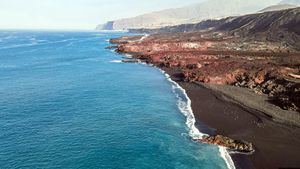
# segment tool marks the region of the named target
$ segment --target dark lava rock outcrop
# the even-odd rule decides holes
[[[201,139],[195,140],[198,141],[206,143],[220,146],[225,147],[231,151],[233,151],[243,153],[252,153],[255,151],[253,146],[252,143],[247,142],[242,140],[235,140],[224,136],[218,135],[214,136],[205,136]]]

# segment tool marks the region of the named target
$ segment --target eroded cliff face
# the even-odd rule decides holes
[[[151,35],[147,38],[135,37],[127,37],[111,40],[111,43],[118,43],[117,52],[134,53],[135,58],[154,64],[160,67],[165,67],[179,69],[186,80],[184,81],[209,83],[223,85],[232,85],[251,89],[258,94],[264,94],[268,96],[271,102],[281,107],[288,110],[300,111],[300,76],[299,78],[300,55],[298,51],[281,43],[265,41],[245,40],[238,37],[229,36],[220,32],[192,32],[188,33],[159,34]]]
[[[149,13],[130,18],[126,18],[113,21],[104,24],[97,27],[99,29],[120,30],[135,29],[140,29],[145,28],[149,29],[160,28],[167,26],[173,26],[183,24],[192,23],[196,23],[207,19],[211,19],[224,18],[224,17],[241,15],[245,14],[254,13],[271,5],[279,4],[280,0],[253,0],[249,1],[239,0],[209,0],[201,3],[185,6],[186,7],[168,9]]]
[[[223,35],[239,37],[245,41],[253,40],[267,42],[278,42],[285,43],[286,46],[291,46],[297,50],[300,50],[300,28],[300,7],[290,9],[275,11],[258,13],[246,15],[235,17],[230,17],[218,20],[209,20],[203,21],[199,23],[193,24],[186,24],[174,26],[166,27],[158,29],[131,29],[130,32],[143,33],[172,33],[206,31],[208,30],[215,33],[211,35],[215,38]],[[243,44],[237,45],[239,44],[234,43],[235,47],[244,46]],[[261,46],[266,45],[272,45],[272,43],[262,43]]]

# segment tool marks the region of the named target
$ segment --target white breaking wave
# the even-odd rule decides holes
[[[127,33],[130,31],[126,30],[96,30],[96,32],[110,33]]]
[[[127,58],[131,58],[130,59],[134,57],[130,54],[125,54],[123,55]]]
[[[149,37],[149,34],[144,34],[146,35],[143,35],[140,39],[132,41],[133,42],[142,42],[144,40],[148,37]]]
[[[191,101],[187,94],[185,89],[182,88],[179,84],[172,80],[169,74],[168,74],[163,70],[157,67],[152,64],[147,64],[144,62],[140,62],[140,64],[144,64],[149,66],[154,67],[161,71],[162,75],[163,73],[167,79],[172,85],[173,92],[175,93],[177,98],[178,98],[178,105],[179,109],[186,117],[187,118],[186,123],[189,129],[189,136],[193,138],[194,139],[200,139],[204,137],[202,136],[208,136],[208,134],[202,133],[200,132],[196,126],[196,120],[192,109],[191,102]],[[218,146],[220,154],[220,155],[224,160],[226,164],[228,169],[236,169],[236,168],[232,159],[226,147]]]
[[[122,60],[111,60],[113,61],[109,61],[112,63],[122,63]]]
[[[178,98],[178,106],[181,112],[187,117],[186,124],[190,130],[189,129],[189,134],[192,138],[196,139],[200,139],[204,136],[207,136],[207,134],[201,133],[197,128],[195,124],[196,124],[196,120],[191,107],[191,101],[186,92],[182,87],[170,78],[170,77],[165,71],[161,70],[160,70],[165,76],[167,79],[172,85],[173,92],[175,93],[177,98]]]
[[[140,42],[144,40],[148,37],[149,37],[149,34],[146,34],[142,37],[141,38],[139,41]]]
[[[225,160],[226,164],[229,169],[236,169],[236,168],[232,159],[229,153],[225,147],[219,146],[219,149],[221,157]]]
[[[167,80],[171,82],[173,91],[178,99],[178,106],[180,110],[187,118],[186,124],[190,130],[189,131],[189,135],[194,139],[200,139],[204,136],[208,136],[209,135],[200,132],[197,128],[195,124],[196,124],[196,120],[192,110],[191,103],[191,101],[186,92],[182,87],[170,78],[170,75],[169,75],[164,71],[160,69],[159,70],[166,76]],[[226,164],[229,169],[236,169],[236,168],[233,161],[226,148],[221,146],[218,146],[219,148],[220,155],[224,160]]]

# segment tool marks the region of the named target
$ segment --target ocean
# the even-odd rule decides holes
[[[224,153],[216,146],[194,142],[191,137],[197,137],[202,136],[195,127],[193,115],[190,106],[190,101],[183,90],[158,69],[144,64],[120,63],[123,56],[105,48],[109,45],[108,39],[126,35],[128,33],[116,32],[88,32],[6,31],[2,30],[0,34],[0,168],[7,169],[27,168],[32,169],[38,168],[49,169],[55,168],[124,169],[221,169],[229,168],[224,158]]]

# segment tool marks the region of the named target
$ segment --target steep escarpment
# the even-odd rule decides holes
[[[279,3],[282,4],[287,4],[298,5],[299,6],[300,5],[300,1],[298,0],[283,0]]]
[[[129,29],[130,32],[135,33],[146,33],[150,34],[159,33],[174,33],[185,32],[198,31],[207,29],[212,28],[216,28],[224,24],[233,20],[234,18],[235,17],[231,17],[227,18],[218,20],[206,20],[196,24],[183,24],[175,26],[171,26],[155,29]]]
[[[297,5],[287,4],[276,4],[278,5],[273,5],[266,8],[258,12],[263,12],[278,11],[292,8],[296,8],[298,7]]]
[[[300,8],[293,8],[295,9],[290,9],[278,11],[267,12],[242,16],[238,17],[231,17],[219,20],[209,20],[201,22],[197,24],[187,24],[176,26],[157,29],[134,29],[130,32],[145,33],[173,33],[186,32],[199,31],[214,32],[214,35],[217,36],[217,34],[226,34],[229,36],[238,36],[242,39],[250,40],[248,39],[266,41],[285,42],[285,45],[291,45],[296,48],[300,49]]]
[[[97,27],[98,29],[121,30],[128,29],[149,28],[147,29],[159,28],[167,26],[171,26],[189,23],[196,23],[204,20],[211,19],[215,19],[252,13],[256,12],[271,5],[277,4],[281,0],[254,0],[250,1],[238,0],[208,0],[201,3],[188,6],[180,8],[172,9],[168,9],[160,11],[144,14],[139,16],[111,21],[105,24]]]
[[[300,39],[300,24],[300,8],[296,8],[292,9],[285,10],[272,12],[267,12],[259,14],[246,15],[241,17],[236,18],[230,22],[225,23],[215,29],[218,31],[223,31],[243,37],[248,38],[252,38],[271,41],[280,41],[284,40],[287,43],[292,44],[300,50],[300,47],[298,43]]]

